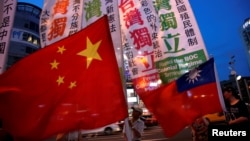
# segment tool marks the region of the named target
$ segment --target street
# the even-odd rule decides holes
[[[178,134],[175,136],[171,138],[166,138],[163,133],[161,128],[159,127],[161,126],[152,126],[154,127],[150,127],[144,130],[144,135],[143,133],[142,141],[192,141],[191,132],[190,128],[186,128]],[[121,132],[119,132],[113,135],[105,136],[97,136],[91,137],[89,136],[84,138],[84,141],[112,141],[110,140],[117,141],[124,141],[124,139]]]

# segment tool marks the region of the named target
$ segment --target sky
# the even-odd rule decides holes
[[[235,56],[235,70],[237,74],[242,76],[246,77],[250,76],[250,68],[247,61],[247,56],[245,51],[245,47],[244,43],[241,38],[240,30],[246,18],[250,18],[250,0],[205,0],[207,1],[199,0],[189,0],[190,4],[192,8],[204,42],[208,53],[210,57],[214,57],[218,75],[220,81],[228,80],[231,71],[229,68],[229,64],[231,56]],[[44,0],[18,0],[18,2],[25,2],[30,3],[42,8]]]

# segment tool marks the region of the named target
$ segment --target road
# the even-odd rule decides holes
[[[175,136],[171,138],[166,138],[163,133],[161,128],[159,126],[155,126],[147,129],[145,129],[143,136],[142,141],[192,141],[191,132],[190,128],[186,128],[181,132]],[[89,136],[85,138],[84,137],[84,141],[125,141],[123,137],[121,132],[120,132],[113,135],[105,136],[99,136],[91,137]]]

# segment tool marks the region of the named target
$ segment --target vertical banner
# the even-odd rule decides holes
[[[149,91],[158,87],[160,83],[159,84],[159,79],[158,70],[154,66],[154,47],[157,46],[157,33],[159,26],[158,16],[153,7],[152,1],[148,1],[144,0],[145,1],[131,0],[119,0],[119,8],[120,20],[122,31],[122,41],[124,54],[127,67],[129,71],[130,76],[133,82],[135,90],[138,94]]]
[[[84,3],[84,8],[82,26],[84,28],[98,19],[104,15],[108,15],[109,27],[110,31],[114,48],[115,53],[117,62],[119,67],[121,76],[123,76],[125,72],[124,71],[124,64],[122,46],[121,32],[119,15],[118,2],[117,0],[105,0],[107,1],[101,0],[85,0]],[[129,129],[125,127],[125,131],[128,136],[128,141],[132,141],[130,134],[131,134]],[[124,79],[123,82],[124,93],[126,93],[126,84]],[[128,126],[128,120],[126,117],[125,122],[125,126]],[[99,34],[98,31],[93,31],[97,34]],[[125,77],[121,77],[122,79]]]
[[[13,26],[15,14],[17,2],[16,0],[1,0],[0,3],[0,74],[4,72],[6,68],[6,64],[8,55],[8,50],[10,43],[9,44],[10,38],[10,37],[12,30],[11,30]]]
[[[119,16],[118,5],[118,1],[116,0],[103,1],[99,0],[84,0],[83,9],[84,9],[82,21],[82,28],[84,28],[90,24],[94,22],[98,19],[104,15],[106,15],[108,16],[110,32],[111,34],[115,52],[116,54],[117,61],[120,69],[123,65],[121,46],[122,45],[121,40],[121,34]]]
[[[44,47],[71,35],[79,31],[81,28],[82,9],[83,1],[81,0],[44,0],[44,3],[42,13],[40,19],[40,37],[41,47]]]
[[[176,79],[183,74],[190,70],[199,65],[208,59],[208,55],[200,32],[194,15],[188,0],[184,0],[178,1],[173,0],[163,1],[155,0],[154,5],[160,19],[160,28],[158,34],[158,45],[154,47],[154,53],[156,67],[159,71],[160,77],[163,83],[168,83]]]
[[[123,65],[121,58],[122,58],[121,47],[121,41],[119,17],[117,2],[116,0],[103,1],[99,0],[45,0],[44,3],[42,12],[40,20],[40,37],[41,47],[44,47],[48,45],[73,34],[77,32],[81,29],[85,27],[94,22],[105,14],[108,15],[110,30],[115,51],[119,66]]]

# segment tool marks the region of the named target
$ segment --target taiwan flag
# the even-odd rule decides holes
[[[172,137],[178,133],[182,130],[187,126],[192,124],[196,118],[200,117],[206,114],[218,112],[222,111],[222,106],[221,102],[220,89],[217,84],[214,65],[214,59],[212,58],[206,62],[202,64],[196,68],[185,74],[184,74],[178,79],[167,84],[159,88],[149,92],[141,94],[140,96],[148,109],[155,115],[164,131],[167,137]]]
[[[87,27],[69,37],[65,38],[46,47],[24,58],[12,66],[0,76],[0,118],[3,124],[3,128],[13,135],[16,140],[29,141],[40,141],[51,137],[59,133],[65,133],[82,129],[93,129],[107,125],[124,119],[128,116],[127,107],[127,103],[124,94],[122,82],[110,34],[107,16],[104,16]]]

